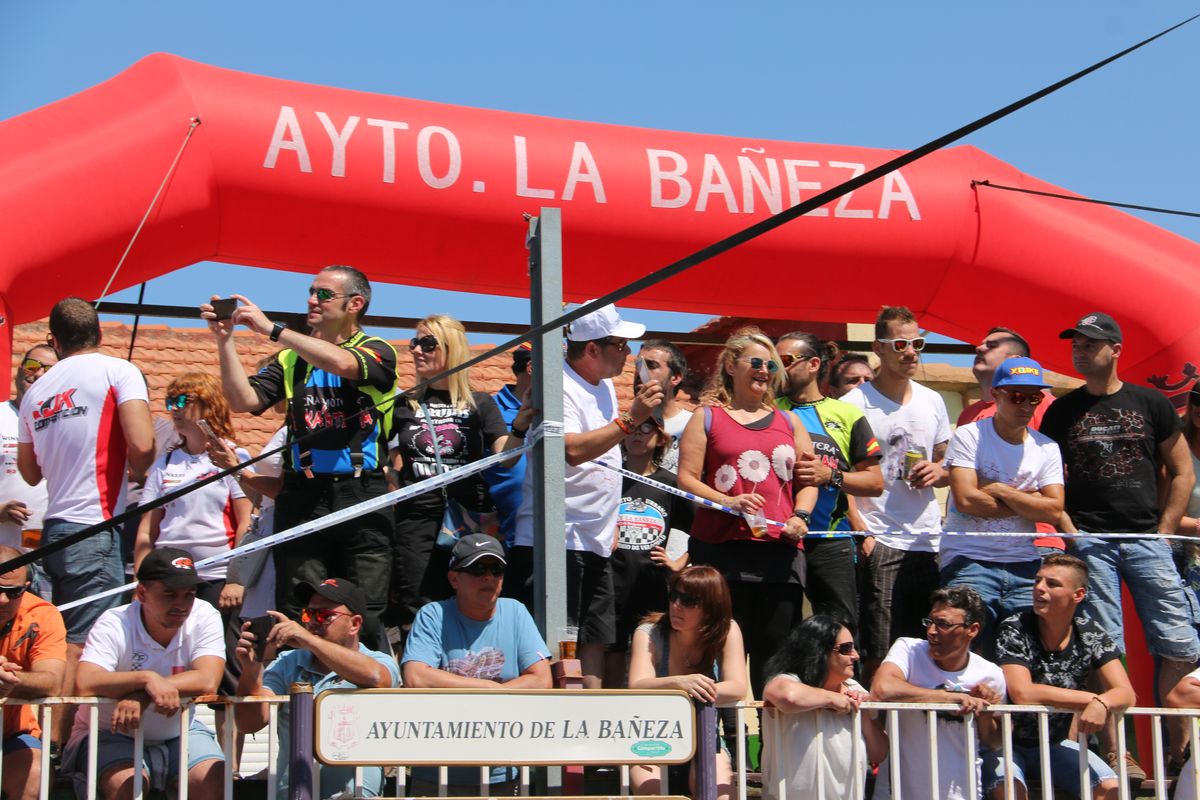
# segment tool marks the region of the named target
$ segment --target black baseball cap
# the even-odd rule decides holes
[[[302,582],[297,584],[293,592],[293,598],[300,606],[306,606],[314,593],[331,601],[344,605],[354,614],[365,617],[368,615],[367,603],[361,590],[353,583],[343,578],[329,578],[317,584]]]
[[[504,548],[498,539],[487,534],[473,534],[460,538],[453,548],[448,569],[453,570],[460,570],[469,566],[484,557],[490,557],[499,560],[502,564],[507,565]]]
[[[1121,343],[1123,338],[1121,329],[1117,322],[1109,315],[1102,312],[1092,312],[1081,317],[1074,327],[1066,329],[1059,334],[1059,339],[1071,339],[1076,333],[1092,339],[1105,340],[1116,343]]]
[[[175,589],[190,588],[204,582],[199,576],[190,553],[180,548],[166,547],[155,549],[143,559],[136,573],[137,580],[141,583],[149,581],[160,581],[170,588]]]
[[[513,367],[514,371],[523,371],[530,362],[532,358],[532,351],[531,346],[527,343],[521,343],[513,352]]]

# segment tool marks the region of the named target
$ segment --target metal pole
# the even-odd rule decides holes
[[[566,609],[565,482],[565,450],[563,437],[548,434],[530,451],[528,468],[532,471],[534,523],[534,591],[535,619],[552,651],[567,621]],[[562,260],[561,211],[555,208],[541,208],[538,216],[529,219],[531,324],[537,326],[562,314]],[[559,329],[533,341],[533,402],[546,426],[560,430],[563,418],[563,336]]]
[[[716,709],[713,704],[696,702],[697,715],[696,726],[697,745],[693,763],[696,782],[694,800],[717,800],[717,785],[715,765],[716,757],[716,743],[717,717]]]
[[[314,703],[311,684],[298,682],[291,684],[289,691],[289,721],[290,743],[288,781],[289,790],[288,795],[289,800],[313,800]]]

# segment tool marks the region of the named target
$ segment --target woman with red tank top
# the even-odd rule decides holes
[[[761,699],[766,661],[800,618],[805,570],[803,544],[809,515],[819,494],[815,487],[801,488],[793,479],[793,468],[799,452],[813,452],[809,434],[790,415],[775,408],[775,394],[783,385],[783,370],[771,340],[756,329],[744,329],[727,340],[709,385],[702,396],[703,413],[695,413],[681,438],[678,487],[741,512],[741,517],[704,508],[698,510],[690,533],[689,552],[691,563],[711,565],[722,573],[730,586],[734,617],[744,634],[754,696]],[[764,525],[761,518],[783,524]]]

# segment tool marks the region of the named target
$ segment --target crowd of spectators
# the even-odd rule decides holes
[[[1136,701],[1123,666],[1122,581],[1130,591],[1157,666],[1157,704],[1197,705],[1200,610],[1183,574],[1200,574],[1194,553],[1153,534],[1196,534],[1200,495],[1194,488],[1200,392],[1192,392],[1183,424],[1163,395],[1119,380],[1124,333],[1111,316],[1090,313],[1062,332],[1084,385],[1057,399],[1020,333],[994,326],[978,346],[973,371],[983,394],[952,427],[942,396],[916,380],[926,339],[907,307],[883,307],[874,326],[876,367],[801,330],[773,339],[750,327],[728,338],[694,411],[678,395],[688,362],[670,341],[646,340],[638,352],[633,399],[623,408],[613,387],[645,329],[608,305],[571,323],[563,353],[567,612],[586,687],[677,688],[706,703],[766,698],[776,711],[764,724],[795,758],[763,769],[807,797],[819,762],[826,788],[849,797],[852,736],[871,762],[885,761],[889,737],[903,739],[903,796],[926,796],[930,789],[924,717],[903,715],[896,731],[869,715],[856,735],[845,720],[862,701],[951,702],[978,717],[983,792],[1000,798],[1006,778],[992,704],[1049,703],[1075,712],[1051,717],[1051,777],[1057,787],[1079,793],[1075,732],[1097,734],[1090,777],[1096,796],[1115,796],[1118,760],[1135,778],[1140,766],[1115,746],[1114,715]],[[409,346],[420,390],[397,396],[397,351],[359,326],[372,292],[363,274],[335,265],[312,278],[304,333],[271,320],[247,297],[201,305],[219,356],[220,376],[188,372],[168,387],[169,442],[156,434],[144,378],[129,362],[101,354],[98,318],[88,302],[67,297],[51,313],[49,341],[25,353],[0,428],[5,440],[0,555],[4,560],[109,520],[125,509],[130,485],[146,505],[250,458],[236,442],[231,414],[283,407],[287,421],[266,448],[281,453],[142,513],[127,565],[118,530],[108,528],[0,577],[0,695],[94,695],[112,699],[100,724],[100,786],[107,797],[121,796],[134,778],[130,730],[146,730],[145,772],[156,787],[178,775],[180,697],[215,693],[266,697],[304,679],[319,687],[550,687],[550,651],[530,615],[535,542],[532,480],[523,458],[224,565],[195,562],[522,445],[535,422],[528,347],[513,354],[513,382],[494,397],[471,391],[468,370],[443,375],[469,358],[463,325],[442,314],[422,319]],[[38,726],[31,714],[5,709],[4,794],[30,797],[10,776],[24,773],[36,787]],[[227,766],[211,732],[193,720],[186,749],[192,790],[218,790]],[[952,728],[939,731],[939,797],[961,798],[976,760]],[[61,770],[78,775],[87,746],[86,709],[66,710],[54,722]],[[1011,779],[1022,788],[1038,769],[1037,730],[1018,721]],[[233,343],[239,325],[279,343],[279,351],[248,375]],[[1187,757],[1186,726],[1173,723],[1166,736],[1169,765],[1177,772]],[[241,733],[264,727],[268,707],[250,702],[233,715]],[[322,798],[346,790],[352,771],[325,767],[318,780]],[[451,793],[476,794],[478,771],[450,774]],[[436,775],[414,770],[408,793],[437,793]],[[492,795],[517,791],[510,768],[491,772]],[[728,748],[717,747],[720,794],[730,793]],[[657,771],[638,768],[635,791],[658,793]],[[1065,538],[1079,532],[1152,534],[1139,539]],[[368,769],[363,790],[380,792],[382,774]],[[876,797],[889,796],[889,768],[875,782]],[[138,579],[132,598],[119,592],[128,570]],[[54,605],[110,592],[60,614]],[[724,507],[722,511],[685,500],[677,489]],[[949,490],[944,516],[935,488]]]

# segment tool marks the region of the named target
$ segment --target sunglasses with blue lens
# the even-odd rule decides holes
[[[165,404],[168,411],[184,409],[187,405],[190,397],[184,393],[179,395],[169,395],[166,399]]]
[[[775,374],[779,368],[778,363],[771,359],[766,359],[758,357],[751,357],[749,358],[742,358],[737,360],[748,362],[752,370],[759,370],[765,367],[769,374]]]

